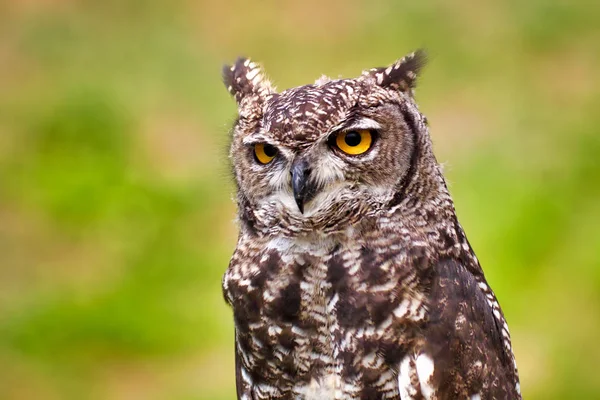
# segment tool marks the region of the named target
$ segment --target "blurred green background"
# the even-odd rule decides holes
[[[387,64],[420,46],[431,54],[416,96],[429,121],[439,161],[443,162],[459,216],[507,315],[526,399],[600,398],[600,22],[600,4],[596,1],[379,1],[344,0],[326,1],[150,1],[0,0],[0,372],[0,399],[234,399],[232,315],[222,299],[220,281],[236,241],[232,187],[227,161],[227,135],[237,109],[220,82],[220,67],[242,53],[262,62],[280,89],[311,82],[321,75],[352,77],[364,69]]]

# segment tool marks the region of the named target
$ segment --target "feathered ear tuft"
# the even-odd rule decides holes
[[[419,72],[426,63],[427,59],[426,54],[424,50],[418,50],[413,53],[408,55],[397,61],[389,67],[384,67],[372,69],[364,73],[375,79],[376,84],[382,87],[390,88],[411,94],[416,85],[416,80]]]
[[[272,84],[265,76],[261,67],[249,59],[240,57],[232,66],[223,66],[223,81],[229,92],[234,96],[237,103],[241,105],[243,99],[249,96],[257,97],[263,99],[274,91]]]

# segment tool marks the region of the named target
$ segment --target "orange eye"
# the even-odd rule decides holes
[[[358,130],[353,130],[345,132],[342,132],[336,136],[335,144],[343,152],[350,155],[357,155],[365,153],[371,147],[373,139],[371,131],[366,129],[362,129]]]
[[[254,153],[257,160],[262,164],[267,164],[273,160],[277,154],[277,149],[273,146],[269,144],[263,143],[259,143],[254,145]]]

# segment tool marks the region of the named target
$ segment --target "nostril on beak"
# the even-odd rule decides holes
[[[305,178],[311,173],[311,169],[309,168],[302,169],[300,170],[296,169],[296,171],[295,171],[293,167],[291,171],[290,169],[290,174],[293,178],[296,172],[299,177],[300,176],[301,176]]]

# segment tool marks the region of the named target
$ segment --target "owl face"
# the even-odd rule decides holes
[[[422,61],[417,53],[399,61],[391,67],[372,70],[355,79],[339,80],[320,79],[317,83],[291,89],[276,93],[257,66],[247,60],[239,60],[233,67],[224,69],[225,82],[238,101],[239,117],[234,129],[230,155],[232,160],[237,184],[241,219],[258,231],[268,234],[286,233],[295,234],[318,231],[329,233],[343,230],[360,220],[380,212],[396,193],[410,167],[415,142],[415,138],[406,104],[413,104],[412,90],[415,73]]]

